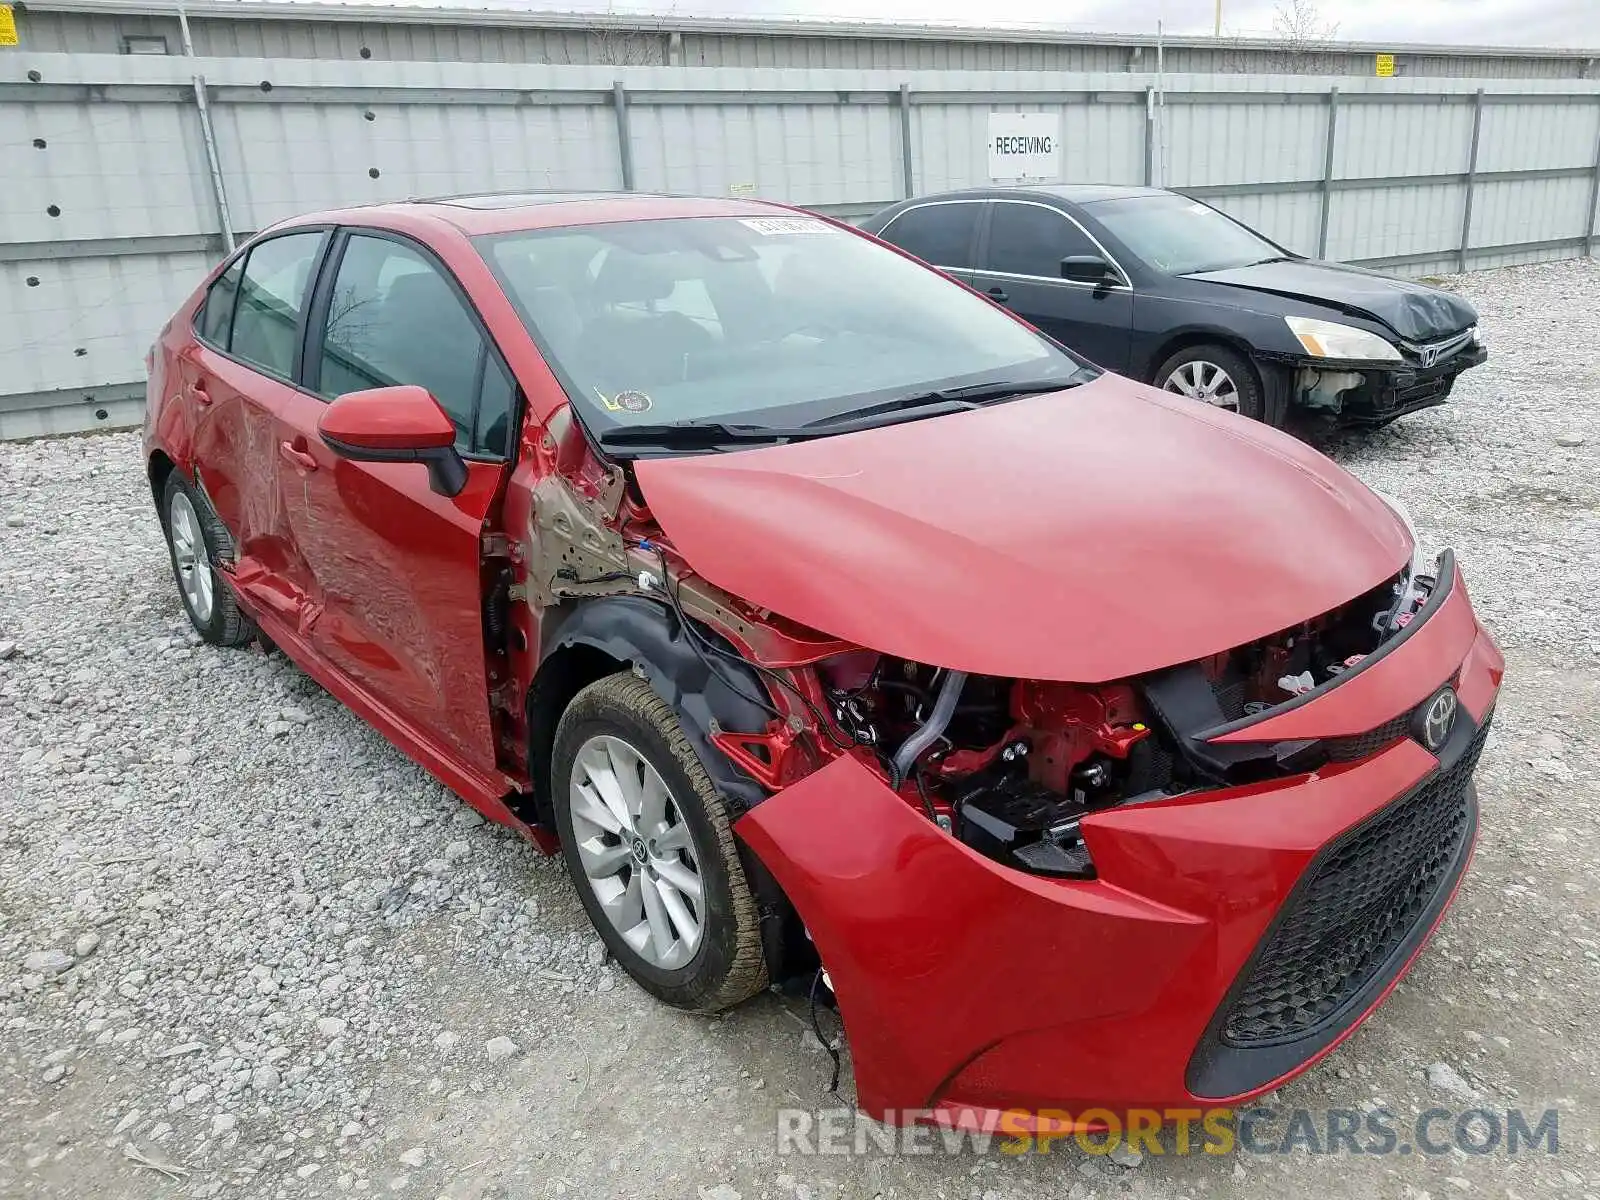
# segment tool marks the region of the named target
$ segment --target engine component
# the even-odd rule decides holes
[[[1112,790],[1114,779],[1112,765],[1107,759],[1097,757],[1079,764],[1069,775],[1072,786],[1071,797],[1074,803],[1087,808]]]
[[[1093,870],[1077,829],[1084,806],[1025,779],[999,779],[969,790],[959,803],[958,834],[960,840],[990,858],[1034,873],[1080,877]]]
[[[931,713],[925,722],[902,743],[892,758],[892,784],[897,787],[907,776],[915,760],[943,734],[955,712],[967,675],[960,671],[948,671],[945,676]]]
[[[877,746],[879,738],[878,730],[871,720],[870,715],[865,706],[854,697],[844,696],[835,701],[833,708],[833,715],[838,724],[859,744],[865,746]]]

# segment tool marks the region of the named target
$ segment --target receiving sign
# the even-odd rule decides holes
[[[988,119],[988,159],[990,180],[997,182],[1052,181],[1061,177],[1060,117],[1058,113],[1013,113],[991,112]]]

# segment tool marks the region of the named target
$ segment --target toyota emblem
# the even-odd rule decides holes
[[[1453,689],[1447,686],[1434,695],[1419,712],[1416,727],[1416,738],[1431,752],[1437,753],[1445,744],[1453,729],[1458,710],[1458,699]]]

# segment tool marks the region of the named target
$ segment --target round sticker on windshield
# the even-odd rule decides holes
[[[648,411],[653,403],[647,394],[636,390],[625,390],[617,393],[613,399],[612,405],[616,410],[631,413],[642,413]]]

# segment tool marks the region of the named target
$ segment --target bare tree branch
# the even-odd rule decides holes
[[[653,17],[618,16],[614,3],[609,3],[602,19],[580,33],[582,40],[575,51],[573,36],[563,32],[551,31],[550,36],[560,37],[560,50],[550,57],[565,65],[611,65],[616,66],[663,65],[667,63],[668,24],[675,7],[664,15]]]

